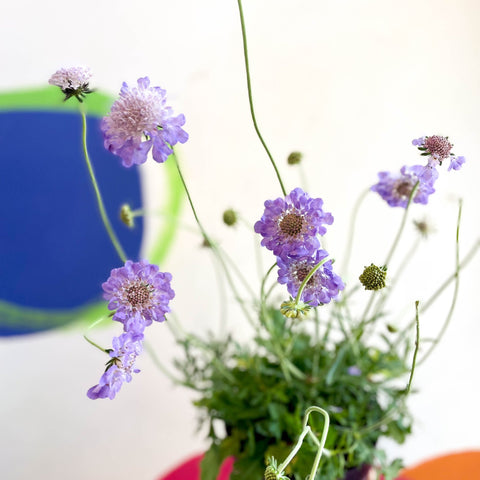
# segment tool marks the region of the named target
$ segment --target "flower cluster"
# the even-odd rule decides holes
[[[101,124],[105,147],[114,154],[120,156],[125,167],[130,167],[135,164],[142,164],[146,161],[148,152],[152,149],[153,159],[162,164],[173,151],[171,147],[177,143],[185,143],[188,139],[188,134],[181,128],[185,123],[185,118],[183,114],[174,117],[172,107],[166,106],[166,91],[158,87],[150,87],[150,81],[148,77],[137,79],[137,87],[131,88],[124,82],[120,92],[120,97],[112,106],[109,115],[103,118]]]
[[[107,368],[100,380],[99,384],[89,389],[87,395],[93,399],[106,397],[113,399],[123,383],[131,381],[132,375],[140,370],[134,368],[136,358],[141,352],[145,328],[154,321],[161,322],[165,319],[165,314],[170,311],[169,304],[170,300],[174,298],[174,292],[171,288],[170,283],[172,278],[170,273],[160,272],[158,266],[150,264],[146,261],[134,262],[128,260],[123,267],[112,270],[109,279],[102,285],[104,292],[104,297],[108,302],[109,310],[114,311],[113,319],[123,324],[124,333],[113,339],[113,349],[109,351],[111,359],[107,364]]]
[[[420,150],[422,156],[427,157],[427,164],[423,165],[403,166],[399,173],[387,172],[378,172],[379,182],[371,187],[371,190],[378,193],[390,206],[406,208],[413,191],[416,188],[412,198],[413,203],[427,204],[429,195],[435,193],[434,184],[439,175],[437,168],[446,159],[451,160],[447,171],[454,170],[459,170],[465,162],[464,156],[455,156],[451,151],[453,145],[449,142],[448,137],[435,135],[422,137],[413,140],[412,144]]]
[[[266,201],[264,213],[260,220],[254,226],[255,232],[263,236],[261,244],[271,251],[277,256],[278,276],[279,283],[287,285],[287,289],[293,297],[297,296],[302,283],[313,268],[328,256],[327,252],[321,248],[319,237],[326,233],[326,225],[332,225],[334,216],[323,210],[323,200],[319,198],[312,198],[300,188],[296,188],[285,197]],[[332,271],[332,261],[326,261],[314,273],[303,290],[301,300],[312,306],[328,303],[345,287],[341,278]]]

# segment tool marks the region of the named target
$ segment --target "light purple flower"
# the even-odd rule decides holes
[[[174,292],[171,288],[170,284],[172,277],[170,273],[159,272],[159,266],[150,264],[146,261],[134,262],[128,260],[123,267],[112,270],[109,278],[102,286],[104,292],[104,297],[108,302],[108,309],[115,311],[113,319],[124,324],[124,330],[136,334],[142,334],[146,326],[150,325],[154,320],[160,322],[164,321],[164,315],[170,311],[169,304],[170,300],[174,298]]]
[[[399,173],[383,172],[378,172],[379,182],[371,187],[371,190],[378,193],[390,206],[406,208],[408,200],[415,185],[418,181],[420,183],[412,200],[415,203],[428,204],[428,196],[435,192],[433,185],[435,181],[438,177],[438,173],[435,169],[428,166],[415,165],[410,167],[406,166],[402,167]]]
[[[354,365],[349,367],[348,367],[347,371],[348,375],[355,376],[360,376],[362,373],[361,369],[358,366]]]
[[[93,92],[89,88],[89,83],[92,73],[88,67],[72,67],[68,68],[62,68],[54,73],[49,80],[49,84],[60,87],[65,96],[65,101],[74,96],[81,102],[83,97],[87,94]]]
[[[142,352],[142,345],[141,338],[130,333],[124,333],[118,337],[114,337],[112,344],[113,348],[109,352],[111,359],[107,364],[107,368],[101,377],[99,383],[88,390],[87,395],[90,399],[107,398],[113,399],[124,383],[130,383],[133,373],[137,373],[141,370],[135,368],[135,363],[137,356]]]
[[[451,169],[455,170],[459,170],[466,160],[465,157],[461,156],[457,156],[457,157],[454,156],[450,158],[450,164],[447,170],[448,171],[452,170]]]
[[[166,91],[158,87],[150,87],[150,81],[148,77],[137,79],[137,87],[131,88],[124,82],[120,92],[120,97],[112,106],[110,114],[102,119],[101,127],[104,137],[104,146],[113,153],[121,157],[124,167],[130,167],[135,164],[142,164],[146,161],[148,152],[152,149],[153,159],[160,163],[164,162],[173,151],[171,147],[178,142],[185,143],[188,139],[188,134],[181,128],[185,123],[184,115],[173,116],[173,111],[171,107],[166,106]]]
[[[324,235],[326,231],[325,225],[332,225],[334,216],[322,210],[323,200],[319,198],[312,198],[300,188],[296,188],[286,197],[266,201],[264,213],[261,219],[254,224],[255,232],[263,236],[261,244],[278,256],[283,258],[290,257],[300,257],[312,255],[321,246],[317,235]]]
[[[301,296],[301,300],[313,307],[328,303],[333,299],[337,298],[340,291],[344,289],[344,284],[341,278],[332,271],[332,261],[330,260],[319,267],[306,285]],[[278,283],[287,285],[287,289],[292,297],[296,297],[300,287],[305,278],[315,265],[328,256],[327,252],[323,250],[318,250],[313,256],[283,259],[279,257],[277,258],[278,272]]]
[[[427,136],[421,137],[412,141],[413,145],[417,146],[420,151],[422,156],[428,156],[428,166],[433,169],[442,164],[443,160],[450,159],[450,164],[447,171],[453,169],[458,171],[465,162],[465,157],[461,156],[457,157],[451,152],[453,145],[448,139],[449,138],[437,135]]]

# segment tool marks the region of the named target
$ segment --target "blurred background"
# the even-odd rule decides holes
[[[390,307],[393,319],[401,323],[411,319],[414,301],[426,299],[454,269],[456,221],[459,197],[464,201],[460,239],[462,257],[479,238],[480,112],[480,4],[474,0],[338,1],[244,0],[254,101],[260,129],[281,170],[288,191],[301,184],[325,201],[325,208],[336,218],[326,237],[327,248],[341,265],[351,211],[361,193],[376,181],[378,170],[398,170],[402,165],[420,163],[418,152],[410,143],[413,138],[433,134],[449,136],[456,154],[468,157],[464,169],[447,173],[445,165],[428,206],[414,205],[410,219],[428,220],[435,230],[417,252]],[[93,70],[92,87],[114,99],[123,81],[133,85],[142,75],[168,91],[168,104],[185,116],[189,141],[177,150],[201,220],[213,237],[240,264],[255,288],[259,284],[254,244],[260,242],[244,224],[230,230],[221,221],[225,208],[235,208],[250,226],[262,215],[264,201],[281,195],[274,173],[253,129],[249,111],[238,9],[235,0],[145,1],[134,7],[130,1],[100,2],[85,0],[81,3],[16,1],[3,4],[0,22],[1,93],[44,87],[53,72],[64,66],[87,65]],[[0,470],[4,479],[50,478],[152,480],[188,456],[206,449],[206,430],[199,430],[191,392],[171,384],[147,354],[140,359],[141,372],[112,400],[89,401],[85,390],[98,382],[106,359],[82,338],[89,324],[81,319],[57,329],[0,338]],[[480,447],[478,440],[480,386],[478,382],[480,319],[476,302],[480,259],[477,255],[461,275],[460,290],[454,318],[441,345],[416,372],[409,404],[415,419],[414,432],[404,445],[384,444],[391,458],[402,457],[409,466],[432,455]],[[245,341],[251,333],[232,301],[221,304],[209,250],[202,248],[192,215],[185,200],[173,241],[162,258],[161,269],[173,273],[176,296],[172,307],[185,329],[199,333],[222,329]],[[347,282],[354,282],[366,264],[380,263],[387,253],[402,214],[371,193],[362,205]],[[149,256],[173,221],[167,214],[169,181],[165,166],[150,162],[138,171],[143,206],[152,213],[133,233],[122,231],[123,236],[136,235],[141,258]],[[148,341],[161,363],[169,369],[179,352],[165,323],[151,326]],[[433,337],[440,329],[454,293],[450,287],[421,320],[422,337]],[[36,125],[24,125],[19,151],[31,151],[33,165],[37,154],[32,138]],[[117,326],[100,326],[88,332],[97,342],[109,345]],[[396,259],[397,266],[416,238],[410,221]],[[286,158],[293,149],[304,153],[303,170],[287,165]],[[15,172],[15,155],[4,150],[0,157],[3,169]],[[16,225],[8,221],[1,226],[0,237],[17,235]],[[0,256],[1,283],[13,285],[4,273],[9,251]],[[92,155],[95,168],[102,169],[98,162],[119,163],[119,158],[103,154],[101,160]],[[61,279],[74,288],[77,276],[74,268]],[[44,255],[33,242],[28,254]],[[43,199],[42,209],[50,209],[48,193]],[[267,255],[261,259],[266,270],[272,259]],[[23,284],[14,284],[14,291],[23,292]],[[79,156],[81,143],[71,145]],[[287,292],[277,289],[279,302]],[[5,129],[0,140],[8,141]]]

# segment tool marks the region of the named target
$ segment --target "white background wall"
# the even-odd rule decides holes
[[[281,166],[288,190],[298,185],[298,175],[283,162],[291,149],[303,150],[311,195],[321,196],[336,218],[327,239],[332,256],[342,258],[349,213],[358,194],[376,180],[376,172],[419,162],[410,139],[429,134],[450,135],[457,153],[467,156],[468,162],[461,172],[443,172],[429,206],[413,208],[413,217],[422,219],[426,212],[437,231],[414,259],[417,270],[398,291],[395,309],[409,318],[414,300],[426,298],[453,269],[456,198],[464,197],[461,249],[464,253],[480,234],[478,213],[480,77],[479,46],[480,5],[476,0],[334,1],[244,0],[255,101],[260,128]],[[92,86],[115,94],[124,80],[131,83],[144,74],[169,91],[170,105],[186,115],[190,141],[181,148],[182,160],[198,210],[208,229],[256,281],[251,234],[242,228],[230,232],[219,222],[224,208],[234,206],[252,223],[261,216],[263,201],[281,194],[268,161],[256,137],[249,117],[237,6],[234,0],[143,1],[136,6],[127,1],[38,2],[19,0],[1,6],[0,25],[1,89],[43,85],[58,67],[80,64],[89,65],[95,74]],[[82,339],[82,329],[72,328],[33,336],[0,340],[0,477],[11,480],[32,478],[150,480],[193,452],[205,449],[204,434],[196,434],[196,418],[189,391],[173,387],[145,354],[141,362],[142,372],[112,401],[89,401],[85,389],[97,382],[105,359]],[[401,456],[410,464],[435,454],[478,446],[478,381],[480,320],[476,303],[480,260],[476,258],[462,276],[457,312],[444,342],[418,371],[413,385],[420,391],[408,400],[416,420],[414,435],[402,446],[385,444],[392,457]],[[209,254],[198,247],[201,239],[187,231],[181,233],[163,269],[174,273],[175,309],[186,328],[199,332],[218,326],[219,308]],[[353,280],[364,264],[383,259],[401,215],[373,195],[365,203],[351,269]],[[178,353],[166,325],[153,325],[148,335],[165,365]],[[450,290],[422,321],[422,332],[429,337],[439,330],[451,298]],[[156,203],[162,183],[162,165],[146,167],[147,205]],[[227,328],[243,339],[249,332],[235,307],[229,307]],[[107,344],[115,330],[99,330],[96,339]],[[185,208],[182,222],[194,226],[192,214]],[[412,227],[407,227],[405,247],[413,240]],[[155,232],[150,227],[145,252]]]

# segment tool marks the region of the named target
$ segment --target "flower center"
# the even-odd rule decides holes
[[[282,233],[288,236],[292,236],[293,237],[299,235],[302,230],[303,224],[303,217],[296,213],[288,213],[280,220],[279,227]]]
[[[297,270],[296,275],[299,282],[302,283],[305,279],[310,271],[310,269],[305,265],[301,265]]]
[[[427,137],[425,140],[425,146],[429,153],[441,160],[448,158],[453,145],[450,143],[446,137],[439,136],[435,135],[436,136]]]
[[[151,295],[154,289],[150,284],[142,282],[137,282],[132,284],[125,289],[125,295],[128,302],[132,307],[142,307],[147,305],[151,299]]]
[[[398,182],[397,183],[394,189],[398,197],[408,198],[410,195],[412,191],[413,186],[410,181],[402,180]]]

